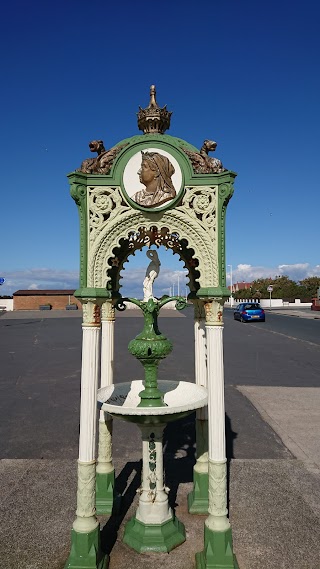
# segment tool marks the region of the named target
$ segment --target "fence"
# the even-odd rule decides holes
[[[233,299],[229,298],[227,302],[226,300],[225,306],[229,307],[236,306],[241,303],[245,303],[256,302],[260,303],[262,308],[277,308],[294,307],[296,308],[311,307],[312,302],[303,302],[299,299],[297,299],[293,302],[288,302],[281,299]]]

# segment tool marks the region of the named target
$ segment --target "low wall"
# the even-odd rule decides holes
[[[226,301],[225,306],[234,307],[241,303],[252,302],[259,302],[262,308],[272,308],[293,307],[297,308],[302,307],[311,307],[312,302],[307,302],[305,303],[300,301],[300,299],[295,299],[295,302],[285,302],[281,299],[266,299],[233,299],[233,304],[229,297],[228,301]]]
[[[0,297],[0,310],[13,311],[13,299],[1,299]]]

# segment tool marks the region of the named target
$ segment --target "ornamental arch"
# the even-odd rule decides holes
[[[115,292],[119,293],[119,276],[124,264],[135,251],[147,246],[163,246],[170,249],[180,257],[188,271],[190,291],[195,292],[202,286],[218,286],[218,270],[216,258],[212,253],[212,243],[209,236],[204,230],[200,232],[189,226],[186,219],[180,219],[175,215],[167,213],[157,222],[153,221],[149,223],[139,214],[133,218],[122,219],[117,225],[116,230],[111,233],[107,231],[102,231],[99,241],[93,251],[88,269],[88,285],[97,288],[106,288]]]

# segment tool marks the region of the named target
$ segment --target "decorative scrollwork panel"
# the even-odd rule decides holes
[[[110,280],[109,272],[111,258],[111,265],[122,266],[125,259],[118,258],[117,251],[121,251],[123,240],[128,242],[128,255],[135,250],[150,244],[163,245],[174,250],[183,259],[181,252],[181,243],[184,242],[185,248],[193,250],[193,264],[197,260],[198,279],[201,286],[218,286],[218,269],[217,246],[214,228],[215,205],[207,194],[194,191],[190,196],[190,200],[196,204],[191,209],[188,201],[177,208],[165,212],[157,217],[147,216],[141,212],[124,207],[120,207],[121,213],[108,217],[108,222],[101,225],[97,221],[96,235],[90,246],[90,253],[88,257],[88,286],[101,287],[106,287]],[[96,209],[95,215],[99,215]]]

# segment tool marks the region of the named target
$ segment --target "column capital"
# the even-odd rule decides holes
[[[194,319],[197,320],[205,319],[204,301],[202,300],[196,299],[192,299],[192,302],[194,306]]]
[[[205,301],[204,305],[206,325],[209,326],[223,326],[223,306],[225,301],[224,297],[219,299],[212,299]]]
[[[101,310],[101,319],[104,321],[115,321],[115,309],[112,300],[106,300],[102,303]]]
[[[100,299],[94,299],[82,298],[81,302],[83,306],[83,326],[100,327],[101,323],[101,304]]]
[[[111,293],[105,289],[101,288],[88,288],[82,288],[75,291],[74,295],[81,303],[83,307],[83,326],[92,326],[99,327],[101,324],[101,319],[100,310],[102,305],[107,299],[111,298]]]

